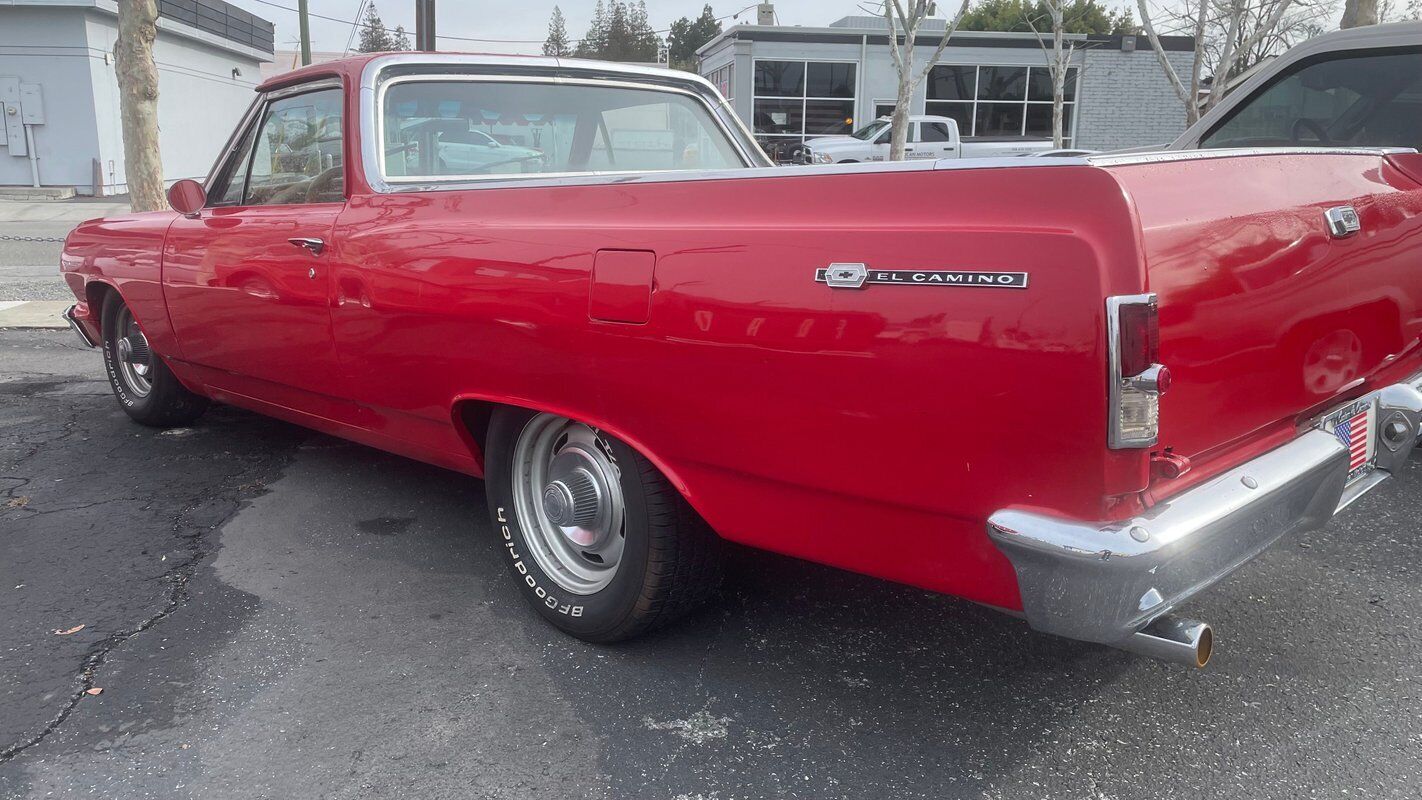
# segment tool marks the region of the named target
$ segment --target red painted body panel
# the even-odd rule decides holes
[[[1013,569],[983,530],[989,513],[1010,506],[1084,519],[1120,519],[1294,435],[1299,418],[1417,367],[1422,274],[1416,255],[1422,198],[1415,179],[1378,156],[1283,155],[1100,167],[1026,164],[1009,168],[854,172],[761,171],[743,178],[373,193],[356,166],[359,115],[348,111],[346,205],[267,208],[244,215],[209,209],[196,221],[158,213],[87,223],[72,236],[63,262],[78,296],[90,280],[118,286],[162,356],[186,382],[215,398],[464,472],[480,475],[481,457],[459,410],[464,402],[504,403],[556,412],[606,429],[652,459],[721,535],[737,541],[1012,609],[1021,608]],[[1193,457],[1196,466],[1176,482],[1149,484],[1149,451],[1107,449],[1104,297],[1149,290],[1160,294],[1163,359],[1176,376],[1162,403],[1162,445]],[[815,270],[834,262],[863,262],[873,269],[968,269],[1030,272],[1028,289],[873,285],[849,291],[814,282]],[[1328,237],[1321,210],[1346,202],[1359,206],[1365,233],[1345,241]],[[1311,358],[1334,363],[1353,346],[1357,339],[1356,382],[1309,384]],[[645,251],[607,272],[593,285],[598,251]],[[361,59],[309,72],[344,75],[351,105]],[[294,235],[327,239],[319,260],[285,242]]]
[[[177,218],[169,229],[163,261],[163,278],[173,326],[183,345],[183,360],[206,367],[337,397],[345,396],[337,382],[338,369],[331,329],[328,261],[288,242],[289,237],[328,238],[342,204],[315,204],[206,209],[199,219]]]
[[[1304,418],[1417,370],[1422,322],[1422,196],[1415,181],[1375,156],[1341,154],[1208,160],[1127,167],[1113,170],[1136,203],[1144,235],[1150,289],[1160,296],[1161,360],[1170,366],[1176,385],[1161,401],[1161,444],[1191,458],[1197,469],[1216,457],[1233,464],[1252,454],[1249,444],[1275,434],[1291,435]],[[1326,208],[1350,204],[1359,212],[1363,231],[1349,238],[1332,238],[1323,222]],[[1203,182],[1230,185],[1228,193],[1191,190]]]

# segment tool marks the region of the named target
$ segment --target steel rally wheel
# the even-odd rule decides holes
[[[719,581],[719,540],[650,461],[624,443],[591,426],[553,414],[506,408],[493,413],[486,443],[486,487],[494,526],[521,591],[545,618],[564,631],[590,641],[617,641],[669,622],[704,601]]]
[[[102,347],[107,375],[116,398],[126,413],[137,422],[156,427],[168,427],[186,425],[197,419],[206,409],[209,400],[191,392],[179,382],[159,356],[151,350],[145,334],[131,311],[115,290],[105,296],[100,315],[103,338]]]

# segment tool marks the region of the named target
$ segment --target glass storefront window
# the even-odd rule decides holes
[[[939,65],[933,67],[927,80],[925,114],[955,118],[962,136],[1018,136],[1051,137],[1053,83],[1050,70],[1045,67],[985,65]],[[1064,144],[1070,146],[1074,131],[1074,112],[1079,70],[1073,67],[1068,69],[1063,94]]]
[[[808,137],[849,133],[856,128],[857,63],[801,60],[755,60],[754,65],[754,94],[752,102],[752,128],[763,148],[773,159],[781,160]]]

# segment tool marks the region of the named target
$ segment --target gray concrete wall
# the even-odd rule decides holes
[[[92,159],[99,151],[92,91],[91,61],[103,55],[91,52],[87,47],[84,14],[74,8],[0,7],[0,75],[19,77],[23,82],[42,84],[47,123],[33,128],[42,184],[53,186],[79,186],[91,189]],[[0,145],[0,185],[31,185],[30,163],[26,157],[14,156],[11,149]]]
[[[48,123],[34,128],[42,183],[47,186],[74,186],[82,194],[93,194],[93,158],[101,159],[105,194],[126,191],[118,90],[112,55],[117,33],[116,5],[103,0],[90,7],[0,7],[0,75],[13,75],[42,86]],[[165,180],[205,176],[235,124],[254,98],[264,54],[163,18],[153,54],[159,70],[159,110],[160,144]],[[0,185],[29,185],[29,164],[0,147]]]
[[[1173,89],[1156,53],[1143,38],[1139,42],[1144,48],[1129,52],[1099,49],[1087,51],[1079,99],[1078,146],[1101,150],[1121,149],[1169,143],[1186,128],[1186,115],[1184,106]],[[1193,60],[1192,52],[1170,51],[1168,57],[1182,79],[1189,74]]]

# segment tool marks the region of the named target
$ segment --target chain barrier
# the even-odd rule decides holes
[[[21,236],[7,235],[0,235],[0,241],[40,242],[53,243],[61,243],[65,241],[64,237]]]

